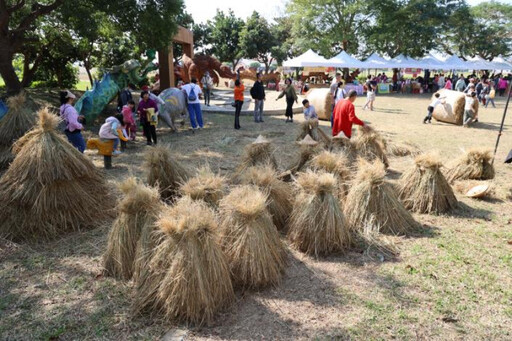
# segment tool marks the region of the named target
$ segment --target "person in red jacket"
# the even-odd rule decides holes
[[[345,99],[341,100],[335,105],[333,119],[332,135],[335,136],[342,132],[350,139],[352,132],[352,125],[355,124],[365,126],[365,123],[355,116],[355,109],[353,103],[356,100],[357,94],[355,90],[350,90],[348,95]]]

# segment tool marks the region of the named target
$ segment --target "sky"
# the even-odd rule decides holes
[[[217,8],[225,12],[231,8],[237,16],[245,19],[250,16],[253,11],[257,11],[268,20],[272,20],[274,18],[284,14],[285,6],[288,0],[254,0],[250,1],[244,0],[184,0],[188,12],[191,13],[196,23],[204,22],[214,16]],[[485,1],[483,0],[465,0],[471,5],[476,5]],[[512,0],[501,0],[501,2],[512,4]]]

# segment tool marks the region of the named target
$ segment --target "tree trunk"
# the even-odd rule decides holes
[[[13,66],[13,55],[2,41],[0,41],[0,45],[3,45],[3,47],[0,51],[0,74],[5,83],[6,87],[7,95],[10,96],[18,94],[22,89],[22,85],[17,75]]]
[[[94,81],[91,74],[89,62],[87,61],[84,62],[84,67],[86,70],[86,72],[88,76],[91,85],[91,89],[94,85]]]

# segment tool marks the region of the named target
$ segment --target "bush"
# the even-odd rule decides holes
[[[61,69],[58,66],[54,65],[47,67],[47,65],[43,64],[38,68],[35,74],[31,87],[51,87],[72,88],[78,83],[79,79],[79,69],[69,62]],[[61,73],[60,74],[60,83],[57,76],[57,72]]]

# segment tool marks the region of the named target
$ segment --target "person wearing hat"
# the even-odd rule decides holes
[[[351,138],[353,124],[364,126],[366,124],[358,118],[355,114],[355,108],[353,104],[357,97],[357,92],[354,90],[350,90],[348,93],[347,98],[341,100],[335,105],[333,119],[332,135],[336,136],[342,131],[347,138]]]
[[[60,91],[60,100],[61,104],[60,109],[60,116],[65,126],[64,132],[67,137],[69,142],[78,150],[82,153],[85,151],[86,146],[85,141],[81,133],[83,129],[84,116],[79,115],[75,108],[74,108],[72,104],[76,98],[76,96],[68,90]]]
[[[474,103],[476,99],[476,92],[474,91],[472,92],[467,94],[465,98],[465,105],[464,112],[463,127],[467,128],[475,119]]]

